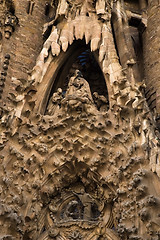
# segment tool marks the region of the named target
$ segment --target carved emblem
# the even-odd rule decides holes
[[[75,240],[73,239],[84,240],[99,239],[99,235],[106,236],[108,229],[113,227],[113,223],[111,199],[112,191],[106,186],[100,186],[96,174],[92,172],[83,164],[82,170],[77,162],[79,169],[79,173],[75,172],[72,176],[72,182],[69,184],[67,183],[69,179],[65,179],[66,177],[70,178],[66,171],[66,167],[64,165],[57,176],[57,172],[53,173],[41,188],[41,204],[40,217],[37,219],[38,223],[38,235],[34,238],[34,230],[31,223],[36,217],[30,209],[38,209],[40,205],[30,206],[26,217],[28,220],[28,228],[33,229],[29,232],[33,234],[28,236],[29,239],[47,239],[53,238],[57,240]],[[86,174],[90,175],[91,179],[86,178]]]
[[[46,210],[46,215],[45,228],[49,225],[49,236],[51,236],[58,240],[59,239],[72,239],[70,240],[79,239],[84,239],[88,240],[93,238],[92,237],[96,232],[97,237],[93,239],[98,239],[98,232],[101,231],[101,226],[103,217],[106,211],[109,212],[108,219],[109,221],[111,217],[111,205],[105,205],[104,200],[101,202],[89,193],[85,191],[84,185],[77,185],[77,191],[74,185],[74,191],[71,186],[70,190],[65,189],[51,200]],[[103,224],[106,225],[108,224],[107,218],[105,223]],[[94,228],[94,233],[92,232]]]
[[[80,240],[83,239],[83,238],[80,232],[76,231],[74,231],[69,237],[70,240],[75,240],[76,239]]]

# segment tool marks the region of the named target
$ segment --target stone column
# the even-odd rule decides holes
[[[155,109],[156,113],[160,116],[160,1],[158,0],[149,0],[148,3],[148,21],[147,26],[146,33],[144,33],[144,66],[146,83],[147,87],[146,92],[146,96],[148,99],[148,103],[151,109]]]

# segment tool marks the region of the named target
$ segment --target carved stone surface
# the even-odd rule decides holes
[[[5,16],[4,29],[5,35],[4,33],[5,38],[8,38],[6,39],[10,38],[10,37],[12,33],[15,29],[16,24],[17,26],[18,20],[13,14],[7,13],[6,18]]]
[[[0,239],[45,240],[49,239],[64,240],[136,240],[158,240],[160,236],[160,136],[158,123],[159,119],[159,62],[155,57],[160,46],[158,32],[147,20],[155,23],[160,21],[159,7],[156,0],[143,1],[67,0],[46,1],[8,0],[0,1],[0,59],[1,63],[0,96]],[[148,43],[155,47],[152,52]]]
[[[55,237],[55,239],[97,239],[101,231],[101,228],[112,227],[113,225],[112,209],[110,199],[108,195],[111,194],[111,190],[106,186],[104,187],[98,186],[98,182],[96,181],[97,175],[91,172],[85,164],[75,162],[66,166],[64,165],[59,171],[62,173],[58,177],[57,173],[53,173],[51,177],[47,179],[45,183],[41,189],[41,198],[42,206],[41,213],[38,219],[39,231],[40,237],[38,234],[37,238],[43,239],[43,237],[48,235],[51,237]],[[67,173],[71,175],[72,183],[68,188],[68,183],[63,180],[62,172],[65,171],[66,167],[74,168],[75,173],[74,175],[69,171]],[[29,209],[29,213],[27,213],[26,217],[29,223],[31,219],[32,213],[30,213],[30,206]],[[59,179],[59,186],[55,187],[56,185],[54,179],[56,174]],[[85,183],[85,178],[86,174],[90,175],[91,179],[87,178],[88,183]],[[77,175],[76,171],[77,167],[79,169],[79,173]],[[70,177],[68,174],[68,181]],[[87,184],[90,182],[90,186]],[[103,223],[103,218],[105,220]]]

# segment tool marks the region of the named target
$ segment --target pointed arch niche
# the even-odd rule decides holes
[[[63,95],[65,98],[65,93],[68,87],[69,78],[74,75],[75,70],[79,70],[81,73],[83,78],[88,82],[93,99],[94,100],[95,91],[100,96],[108,101],[108,92],[106,83],[105,78],[101,69],[98,62],[98,52],[91,52],[89,45],[85,43],[85,40],[76,40],[68,49],[66,53],[62,52],[50,65],[48,69],[42,82],[46,87],[45,93],[40,94],[40,97],[44,95],[43,99],[41,103],[40,110],[41,114],[47,115],[47,108],[49,103],[52,96],[57,90],[58,88],[62,88]],[[95,103],[99,111],[99,105]],[[44,92],[44,87],[43,90]]]

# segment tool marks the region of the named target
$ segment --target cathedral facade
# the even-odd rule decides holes
[[[160,76],[160,4],[159,0],[0,0],[0,69],[1,73],[0,86],[0,240],[100,240],[160,240],[160,234]]]

